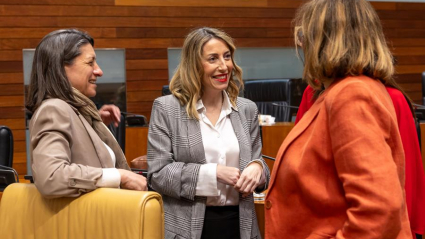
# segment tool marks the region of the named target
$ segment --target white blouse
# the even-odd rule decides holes
[[[223,96],[223,104],[219,118],[215,126],[212,125],[212,124],[206,115],[206,110],[201,99],[197,103],[197,108],[200,118],[199,122],[200,126],[206,161],[206,164],[201,165],[196,186],[196,196],[207,196],[206,206],[214,206],[237,205],[239,204],[239,192],[231,186],[221,183],[217,181],[217,164],[232,167],[239,168],[239,150],[239,143],[235,134],[230,118],[230,113],[232,112],[232,108],[236,110],[238,108],[233,107],[228,96],[224,91]],[[265,182],[264,170],[260,182]]]
[[[118,188],[120,187],[121,180],[121,176],[119,172],[116,168],[102,168],[103,173],[101,177],[97,180],[96,185],[97,187]],[[108,145],[104,143],[105,146],[110,154],[112,159],[112,160],[114,166],[116,162],[116,158],[115,155],[113,151]]]

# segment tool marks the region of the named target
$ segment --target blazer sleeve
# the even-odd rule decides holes
[[[72,124],[78,122],[73,122],[70,114],[75,112],[63,101],[63,105],[57,106],[49,104],[40,107],[36,114],[32,117],[36,117],[32,123],[30,128],[31,136],[31,143],[32,171],[35,179],[34,183],[42,195],[47,198],[66,197],[77,197],[83,193],[91,191],[97,188],[95,185],[97,181],[102,175],[102,169],[79,164],[72,163],[71,146],[74,140],[78,140],[77,136],[72,134]]]
[[[266,179],[265,184],[263,187],[256,187],[255,192],[259,193],[267,189],[269,184],[270,178],[270,172],[267,164],[263,158],[262,155],[262,144],[261,140],[259,124],[258,117],[258,111],[257,106],[252,101],[250,105],[250,110],[251,114],[249,117],[251,123],[250,128],[250,136],[252,148],[252,157],[251,161],[258,161],[262,164]]]
[[[404,160],[402,146],[399,137],[394,113],[388,108],[393,105],[382,103],[384,94],[380,96],[364,83],[355,82],[346,86],[337,93],[337,97],[325,99],[326,109],[329,116],[327,124],[328,124],[335,166],[344,191],[347,207],[347,220],[337,233],[335,238],[373,238],[377,235],[386,235],[386,238],[395,238],[402,227],[401,216],[403,212],[403,188],[402,184],[403,164]]]
[[[177,125],[171,123],[181,119],[175,114],[178,110],[156,98],[153,105],[149,127],[148,140],[148,153],[147,157],[148,163],[148,182],[150,187],[161,194],[179,199],[183,198],[194,201],[196,192],[196,187],[199,171],[201,165],[196,163],[187,163],[190,159],[183,160],[175,158],[173,151],[172,138],[172,131]],[[177,144],[183,144],[186,142],[174,142]]]

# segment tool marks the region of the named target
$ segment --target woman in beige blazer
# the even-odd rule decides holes
[[[100,187],[117,187],[136,190],[146,190],[146,179],[142,176],[135,174],[130,171],[123,153],[120,147],[103,122],[108,123],[112,122],[116,123],[120,115],[119,108],[112,106],[105,106],[98,111],[93,102],[88,98],[96,95],[96,79],[104,74],[96,62],[96,56],[93,48],[94,40],[86,33],[73,29],[53,31],[45,36],[36,48],[33,62],[28,95],[26,102],[26,107],[33,115],[29,125],[30,131],[30,152],[35,185],[43,196],[50,198],[59,197],[75,197]]]

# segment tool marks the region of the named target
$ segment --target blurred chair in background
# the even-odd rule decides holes
[[[244,97],[253,101],[256,103],[260,114],[271,115],[276,118],[274,122],[291,122],[296,113],[302,97],[303,92],[307,85],[300,79],[264,79],[260,80],[253,80],[245,81]]]
[[[13,164],[13,151],[14,147],[13,142],[13,135],[11,130],[8,126],[0,125],[0,193],[9,185],[16,182],[19,182],[18,174],[15,169],[12,168]]]
[[[0,164],[1,166],[12,167],[13,163],[13,136],[12,132],[10,128],[4,125],[0,125]]]
[[[125,154],[125,138],[126,122],[126,118],[122,113],[120,122],[116,128],[113,124],[111,124],[107,126],[117,141],[121,148],[124,154]]]
[[[171,92],[169,88],[169,85],[164,85],[162,88],[162,96],[169,95],[171,94]]]

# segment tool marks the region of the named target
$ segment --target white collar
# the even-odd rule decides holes
[[[223,103],[222,108],[221,110],[226,112],[226,115],[230,114],[232,110],[238,111],[237,107],[235,107],[231,104],[230,100],[226,91],[223,91]],[[203,103],[201,98],[197,101],[196,106],[196,108],[198,112],[199,113],[204,112],[202,111],[207,110],[206,109]]]

